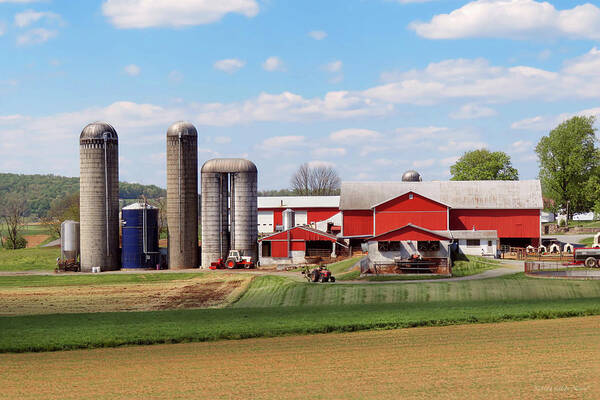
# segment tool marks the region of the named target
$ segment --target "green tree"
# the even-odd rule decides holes
[[[452,176],[451,180],[459,181],[480,180],[519,180],[518,170],[512,167],[511,160],[509,156],[505,153],[500,151],[492,152],[486,149],[480,149],[467,152],[453,165],[449,168]]]
[[[600,166],[600,153],[596,146],[596,141],[594,123],[596,118],[590,117],[577,116],[561,123],[546,136],[542,137],[538,143],[535,150],[538,156],[538,161],[540,169],[539,174],[545,196],[555,201],[557,210],[569,211],[567,217],[571,218],[574,213],[588,211],[595,205],[594,193],[599,193],[596,189],[598,184],[597,178]]]

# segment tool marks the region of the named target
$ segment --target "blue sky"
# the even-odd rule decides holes
[[[509,153],[523,180],[537,177],[537,163],[533,149],[541,136],[569,116],[600,114],[600,4],[573,1],[495,0],[462,1],[430,0],[330,0],[326,1],[234,0],[103,0],[69,1],[0,0],[0,171],[78,176],[78,134],[87,123],[102,119],[115,125],[120,139],[120,179],[165,186],[165,133],[170,123],[183,119],[193,122],[199,130],[199,163],[214,157],[246,157],[258,164],[260,189],[287,188],[291,174],[302,162],[333,165],[345,180],[398,180],[405,169],[416,168],[426,180],[448,180],[450,165],[467,150],[484,147]]]

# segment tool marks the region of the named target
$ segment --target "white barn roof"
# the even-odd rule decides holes
[[[258,208],[326,208],[338,208],[340,201],[340,196],[277,196],[275,197],[258,197]]]
[[[541,185],[539,180],[524,180],[522,181],[437,181],[415,182],[342,182],[341,188],[340,205],[340,210],[363,210],[370,209],[375,205],[387,201],[411,191],[456,209],[543,209]]]

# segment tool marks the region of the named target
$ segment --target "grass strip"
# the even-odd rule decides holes
[[[502,302],[468,301],[447,303],[443,302],[416,304],[391,304],[307,307],[271,307],[265,308],[184,310],[149,312],[39,315],[38,316],[0,317],[0,352],[34,352],[122,346],[221,340],[290,335],[400,328],[540,319],[596,315],[600,314],[600,298],[587,298],[547,301],[510,301]]]
[[[56,260],[60,255],[60,249],[56,248],[31,248],[27,249],[20,249],[14,250],[0,249],[0,271],[17,271],[40,270],[45,270],[50,271],[56,269]]]
[[[117,274],[96,274],[40,275],[22,275],[0,276],[0,288],[5,287],[46,287],[69,286],[94,285],[127,284],[128,283],[149,283],[191,279],[194,278],[204,277],[210,273],[206,272],[176,273],[163,273]]]

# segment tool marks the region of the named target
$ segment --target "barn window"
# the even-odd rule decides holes
[[[271,242],[269,241],[263,241],[262,244],[262,256],[265,257],[271,257]]]
[[[409,195],[409,199],[413,199],[413,195],[411,192]]]
[[[492,241],[488,241],[488,247],[492,247]]]
[[[467,247],[479,247],[480,245],[480,240],[476,239],[467,239],[466,243]]]
[[[440,242],[438,241],[418,241],[417,246],[418,251],[427,252],[436,252],[440,250]]]
[[[378,244],[378,250],[381,252],[387,252],[389,248],[389,242],[385,241],[379,241]]]

